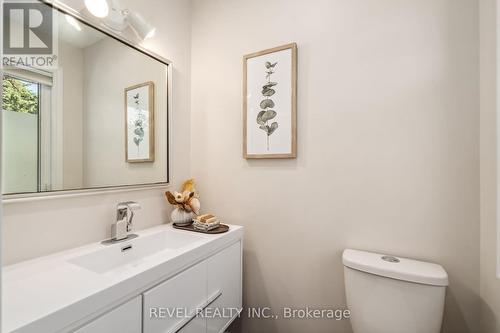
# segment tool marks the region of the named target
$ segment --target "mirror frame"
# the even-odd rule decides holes
[[[2,198],[2,203],[9,203],[56,198],[65,198],[99,194],[160,188],[165,188],[170,185],[171,175],[171,142],[172,138],[171,123],[172,99],[172,82],[173,66],[171,61],[139,45],[132,40],[115,32],[98,21],[83,15],[74,9],[65,4],[52,0],[37,0],[64,14],[71,16],[83,24],[87,25],[127,46],[136,50],[162,63],[168,67],[166,72],[167,78],[166,82],[167,86],[167,128],[168,132],[167,139],[167,178],[165,182],[123,185],[88,188],[49,191],[45,192],[27,193],[1,194]]]

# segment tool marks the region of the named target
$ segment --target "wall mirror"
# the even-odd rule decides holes
[[[169,183],[169,78],[170,62],[130,42],[102,26],[94,25],[77,13],[63,7],[39,2],[52,11],[57,49],[57,65],[50,69],[36,68],[27,64],[9,63],[2,71],[2,191],[6,198],[36,196],[74,191],[159,185]]]

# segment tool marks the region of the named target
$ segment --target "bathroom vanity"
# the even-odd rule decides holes
[[[4,267],[3,271],[2,310],[2,332],[33,333],[69,332],[88,333],[99,333],[214,332],[223,332],[238,315],[242,305],[242,245],[243,227],[231,225],[227,233],[215,235],[196,233],[174,229],[171,225],[162,225],[135,233],[137,238],[109,245],[97,243]]]

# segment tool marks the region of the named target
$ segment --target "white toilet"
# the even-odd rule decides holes
[[[351,324],[354,333],[439,333],[441,328],[445,297],[445,291],[448,284],[448,275],[441,265],[380,254],[348,249],[343,251],[343,258],[347,304],[351,314]]]

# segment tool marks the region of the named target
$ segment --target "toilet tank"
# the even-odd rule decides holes
[[[446,272],[440,265],[403,258],[362,251],[348,249],[343,252],[343,258],[347,304],[351,314],[351,324],[354,333],[439,333],[441,329],[446,287],[448,283],[448,277]]]

